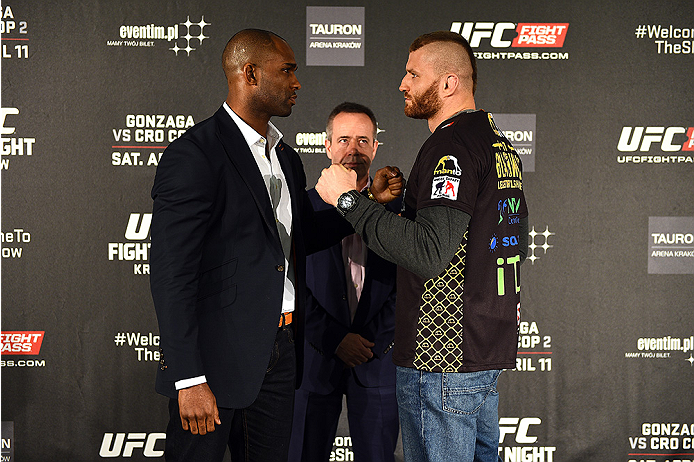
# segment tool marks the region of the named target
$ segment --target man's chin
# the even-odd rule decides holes
[[[292,108],[290,107],[281,112],[277,111],[280,113],[275,114],[275,116],[280,117],[288,117],[292,112]]]
[[[415,119],[428,119],[428,116],[420,111],[418,111],[410,106],[406,106],[404,109],[404,113],[407,117]]]

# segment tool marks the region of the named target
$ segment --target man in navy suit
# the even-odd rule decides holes
[[[287,457],[292,420],[295,383],[301,377],[303,350],[294,346],[303,344],[303,308],[306,297],[305,278],[305,254],[331,246],[352,230],[334,209],[314,214],[307,194],[305,176],[299,156],[285,142],[269,118],[290,116],[300,85],[295,74],[297,66],[292,48],[282,38],[268,31],[249,29],[238,33],[228,42],[221,58],[228,85],[226,102],[211,118],[199,123],[169,145],[159,162],[152,192],[154,202],[151,230],[151,289],[159,325],[161,357],[156,382],[156,391],[170,398],[165,457],[169,461],[222,461],[228,446],[234,461],[284,462]],[[384,193],[395,176],[377,175],[374,182],[383,186]]]
[[[356,461],[393,461],[399,428],[395,387],[395,367],[391,358],[394,334],[396,266],[367,249],[357,234],[352,234],[330,248],[307,257],[307,285],[309,292],[306,315],[305,346],[305,368],[301,387],[296,392],[294,423],[290,451],[290,462],[325,462],[329,459],[336,433],[344,395],[346,395],[350,433]],[[327,128],[326,152],[332,163],[341,165],[356,172],[358,190],[365,191],[370,186],[369,169],[378,147],[376,118],[370,108],[354,103],[342,103],[333,110],[328,119]],[[308,194],[316,211],[331,210],[331,206],[322,201],[314,189]],[[386,206],[397,213],[400,201],[396,201]]]
[[[345,224],[336,212],[332,222],[321,222],[329,231],[316,234],[313,211],[305,191],[305,175],[298,155],[281,140],[281,132],[269,121],[272,116],[289,116],[300,85],[295,75],[297,66],[292,49],[281,37],[267,31],[243,30],[227,43],[222,59],[229,89],[225,103],[212,117],[194,126],[165,150],[158,168],[152,192],[153,208],[151,263],[151,288],[159,324],[162,356],[156,382],[156,391],[170,398],[166,451],[166,460],[221,461],[228,445],[234,460],[286,461],[293,412],[292,408],[296,371],[301,369],[301,352],[295,352],[294,341],[302,341],[305,258],[311,244],[326,248],[325,237],[346,235]]]

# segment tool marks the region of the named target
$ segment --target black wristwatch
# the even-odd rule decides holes
[[[357,205],[360,194],[355,190],[350,190],[340,195],[337,201],[336,207],[339,213],[344,216],[347,213],[355,209]]]

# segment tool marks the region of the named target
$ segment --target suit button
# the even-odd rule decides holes
[[[277,264],[276,269],[278,272],[283,272],[284,270],[284,265],[278,265]]]
[[[345,294],[343,294],[342,297],[343,300],[347,300],[347,298]]]

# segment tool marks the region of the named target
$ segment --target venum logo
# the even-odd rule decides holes
[[[157,442],[166,438],[166,433],[105,433],[102,442],[99,454],[102,458],[111,458],[122,457],[127,458],[132,457],[136,449],[145,457],[152,458],[162,457],[165,452],[161,449],[157,449]]]
[[[122,261],[134,261],[147,262],[149,259],[150,242],[110,242],[108,245],[108,259],[111,261],[115,260]],[[124,237],[130,241],[143,241],[149,238],[152,217],[152,213],[131,213],[125,231]],[[134,274],[149,274],[149,263],[134,263]]]

